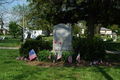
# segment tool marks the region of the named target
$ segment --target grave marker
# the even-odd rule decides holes
[[[72,27],[66,24],[61,24],[63,23],[56,25],[53,27],[53,50],[64,50],[65,51],[72,50]]]

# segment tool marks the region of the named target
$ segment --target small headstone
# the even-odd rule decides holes
[[[117,34],[113,32],[113,41],[117,41]]]
[[[79,37],[79,34],[77,34],[77,37]]]
[[[72,50],[72,27],[66,24],[61,24],[63,23],[56,25],[53,27],[53,50],[61,50],[65,51]]]

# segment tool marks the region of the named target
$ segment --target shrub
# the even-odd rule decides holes
[[[8,40],[10,38],[6,37],[5,36],[5,40]]]
[[[0,35],[3,35],[3,33],[0,33]]]
[[[38,60],[43,61],[51,61],[54,59],[54,55],[55,56],[57,56],[58,52],[56,55],[53,54],[55,53],[51,53],[51,59],[48,58],[50,53],[50,51],[48,50],[42,50],[44,51],[39,51],[37,54]],[[73,62],[75,61],[77,56],[74,52],[70,51],[66,51],[62,52],[62,59],[61,57],[60,61],[64,61],[67,62],[68,60],[69,55],[72,54],[72,58]],[[57,62],[57,57],[55,59]],[[58,59],[58,61],[59,61],[59,60]]]
[[[70,51],[65,51],[67,52],[62,52],[62,56],[61,60],[67,62],[68,60],[69,55],[70,56],[71,53],[72,55],[72,61],[75,61],[76,57],[76,54],[74,52]]]
[[[101,34],[95,34],[95,38],[97,38],[101,39]]]
[[[28,39],[30,40],[25,40],[27,41],[23,44],[22,44],[20,49],[19,49],[21,57],[23,55],[27,57],[28,57],[28,52],[33,49],[35,50],[36,54],[40,51],[44,50],[44,49],[48,50],[52,49],[52,41],[48,41],[36,40]]]
[[[49,57],[50,51],[48,50],[42,50],[44,51],[39,51],[37,54],[38,60],[41,61],[49,61],[48,55]]]
[[[36,40],[42,40],[42,36],[40,35],[38,36],[37,36]]]
[[[83,59],[86,59],[91,61],[95,60],[99,60],[104,58],[106,53],[105,51],[105,47],[103,43],[103,41],[96,39],[90,39],[82,38],[78,38],[77,40],[73,42],[73,48],[76,53],[78,53],[79,50],[80,52],[80,54]]]

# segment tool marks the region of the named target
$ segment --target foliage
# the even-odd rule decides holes
[[[74,25],[73,28],[73,34],[81,34],[82,28],[80,26],[76,25]]]
[[[28,15],[28,17],[30,21],[30,24],[31,22],[33,26],[37,27],[37,29],[47,30],[46,31],[46,35],[49,36],[50,36],[50,31],[52,31],[52,28],[51,28],[53,25],[53,15],[55,11],[51,1],[38,0],[32,1],[34,0],[28,0],[29,2],[29,6],[31,7],[30,12]]]
[[[34,24],[35,25],[39,27],[41,26],[43,28],[47,30],[50,29],[50,28],[52,24],[65,23],[71,23],[72,25],[78,21],[81,20],[85,20],[87,22],[88,30],[88,39],[89,37],[93,38],[94,36],[94,24],[110,24],[108,23],[115,24],[113,23],[119,24],[119,19],[116,17],[119,17],[120,10],[119,9],[119,1],[117,0],[113,1],[115,0],[56,0],[58,1],[53,0],[47,1],[49,0],[28,0],[30,4],[28,5],[30,6],[34,6],[31,9],[31,13],[29,15],[31,20]],[[39,23],[40,22],[42,23]]]
[[[71,23],[71,24],[75,23],[79,20],[85,20],[87,22],[88,30],[88,35],[87,37],[93,38],[94,36],[94,24],[101,24],[103,25],[108,24],[106,25],[111,24],[119,24],[119,19],[116,17],[119,17],[120,10],[119,7],[119,1],[117,0],[113,1],[115,0],[100,0],[102,1],[98,0],[71,0],[73,1],[67,0],[60,0],[55,2],[54,0],[51,0],[53,4],[53,6],[56,4],[60,4],[58,5],[57,5],[55,10],[56,10],[55,14],[51,15],[53,16],[53,22],[54,20],[55,24],[60,23]]]
[[[103,59],[105,56],[106,52],[105,51],[105,47],[102,41],[97,39],[91,39],[81,38],[77,38],[79,39],[75,39],[77,40],[73,42],[73,48],[76,53],[78,53],[80,50],[81,57],[84,59],[90,60],[90,61]]]
[[[119,25],[118,25],[112,24],[114,25],[108,25],[108,29],[109,27],[113,32],[117,32],[115,31],[118,30]]]
[[[68,58],[71,54],[72,56],[72,60],[73,62],[76,61],[76,53],[75,53],[71,51],[67,51],[62,53],[62,57],[61,60],[67,62],[68,60]]]
[[[24,5],[24,11],[23,9],[23,5],[18,4],[14,6],[13,5],[11,12],[12,17],[11,18],[12,21],[20,21],[18,23],[21,25],[23,25],[23,12],[24,14],[24,19],[25,23],[24,21],[25,27],[30,27],[28,26],[32,27],[28,24],[29,20],[27,16],[27,15],[30,11],[30,7],[28,5]]]
[[[15,39],[20,33],[20,28],[18,27],[17,22],[11,21],[10,20],[9,29],[9,33],[14,36]]]
[[[20,55],[24,55],[24,56],[28,57],[28,52],[33,49],[35,50],[36,54],[40,51],[45,50],[43,49],[50,50],[52,49],[52,41],[47,41],[39,40],[35,40],[29,39],[31,40],[26,40],[26,42],[25,43],[21,45],[20,51]]]
[[[0,35],[3,35],[3,33],[0,33]]]
[[[100,39],[101,38],[101,34],[95,34],[95,36],[94,34],[95,38],[99,38]]]
[[[41,61],[47,61],[47,62],[51,61],[51,63],[53,59],[54,59],[55,55],[56,57],[59,52],[56,53],[56,55],[54,53],[49,51],[50,50],[42,50],[44,51],[39,51],[37,54],[38,59]],[[68,57],[69,57],[71,53],[72,56],[72,60],[73,62],[77,60],[76,59],[77,54],[71,51],[62,51],[62,58],[60,60],[63,61],[67,62],[68,61]],[[48,57],[51,52],[51,58],[50,60]],[[57,62],[57,58],[55,58],[55,59]],[[58,61],[59,61],[59,60],[58,60]]]
[[[110,35],[107,35],[107,39],[106,37],[107,41],[113,41],[113,38],[110,37]]]
[[[106,39],[106,41],[113,41],[113,38],[110,37],[110,35],[105,35],[100,38],[102,39]]]
[[[42,40],[42,36],[40,35],[38,35],[36,39],[37,40]]]
[[[50,53],[50,51],[48,50],[41,50],[43,51],[39,51],[37,54],[38,60],[41,61],[50,61],[48,57]],[[53,58],[53,55],[52,56]]]

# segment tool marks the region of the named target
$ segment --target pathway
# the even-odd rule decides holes
[[[120,54],[120,51],[112,51],[106,50],[106,53],[115,54]]]
[[[0,49],[19,49],[19,47],[0,47]]]

